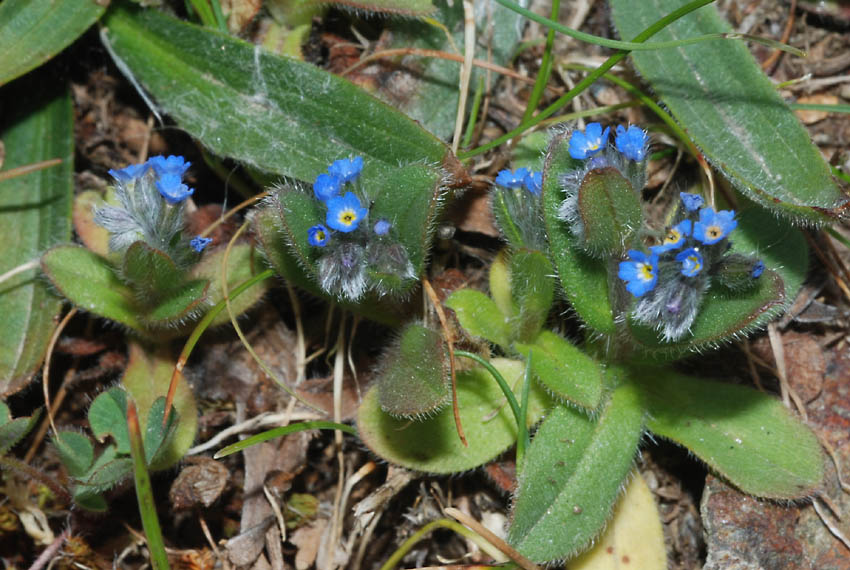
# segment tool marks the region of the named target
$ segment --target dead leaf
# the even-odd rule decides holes
[[[192,464],[184,468],[172,484],[169,495],[173,507],[178,510],[191,508],[201,505],[208,508],[217,500],[225,488],[231,472],[221,463],[208,457],[191,457],[187,459]]]
[[[320,519],[307,526],[301,527],[293,532],[289,539],[290,542],[298,548],[295,559],[295,564],[296,570],[306,570],[313,565],[317,557],[322,535],[328,523],[328,519]]]

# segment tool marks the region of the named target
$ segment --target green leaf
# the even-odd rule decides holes
[[[148,422],[154,413],[153,408],[155,402],[167,394],[175,363],[167,350],[162,347],[146,347],[137,343],[130,343],[128,364],[121,382],[137,406],[142,432],[149,433]],[[181,375],[178,381],[173,406],[179,418],[174,434],[167,436],[155,455],[151,458],[150,469],[154,471],[168,468],[180,461],[191,446],[196,434],[198,422],[198,413],[194,395],[185,378]]]
[[[246,438],[236,443],[226,446],[214,454],[213,459],[219,459],[243,450],[254,445],[279,437],[307,430],[315,429],[338,430],[351,435],[358,435],[357,430],[350,425],[318,420],[295,423],[265,431]]]
[[[534,342],[527,344],[516,343],[515,348],[527,360],[531,354],[531,369],[537,378],[556,399],[567,401],[591,411],[597,409],[601,402],[603,379],[602,369],[593,359],[578,348],[555,333],[543,330]]]
[[[595,332],[611,335],[615,333],[614,316],[609,296],[608,269],[606,263],[590,256],[580,248],[566,223],[558,218],[558,210],[565,197],[560,182],[562,175],[581,166],[581,162],[569,157],[567,133],[559,133],[551,141],[544,166],[543,201],[545,223],[550,243],[550,253],[565,295],[581,319]]]
[[[457,111],[460,62],[443,59],[411,55],[394,65],[393,72],[377,92],[383,99],[399,108],[441,139],[448,139],[453,133]],[[435,2],[438,11],[432,18],[447,29],[434,25],[431,21],[413,20],[394,22],[388,48],[415,48],[457,53],[457,46],[464,45],[464,12],[462,3],[439,0]],[[523,30],[522,18],[513,12],[494,3],[478,2],[474,5],[476,33],[475,57],[499,65],[507,65],[515,55]],[[470,84],[472,92],[480,77],[485,78],[487,71],[473,67]],[[454,44],[449,42],[446,30],[453,36]]]
[[[124,454],[130,454],[130,444],[126,426],[127,394],[122,388],[113,387],[97,396],[89,408],[88,417],[90,427],[96,439],[102,442],[107,435],[113,438],[118,452]]]
[[[0,456],[6,453],[30,432],[35,426],[41,414],[41,410],[39,410],[31,416],[18,418],[8,421],[0,427]]]
[[[691,328],[692,336],[670,343],[662,342],[655,330],[629,322],[629,328],[639,345],[662,358],[676,358],[690,351],[713,347],[764,326],[781,312],[794,299],[806,276],[808,268],[808,249],[805,238],[800,231],[778,220],[765,210],[751,204],[738,216],[739,224],[730,237],[733,252],[762,259],[767,269],[751,290],[734,291],[718,286],[711,287]]]
[[[176,290],[182,284],[183,276],[181,271],[173,260],[165,253],[148,245],[142,241],[137,241],[128,248],[124,256],[122,270],[122,276],[124,280],[132,289],[142,305],[153,306],[170,292]]]
[[[237,243],[231,248],[227,265],[227,274],[228,290],[232,292],[233,288],[260,273],[266,266],[255,246],[248,243]],[[223,299],[223,293],[221,289],[221,279],[222,261],[225,254],[225,248],[219,248],[205,254],[202,258],[192,269],[190,274],[195,277],[210,281],[206,298],[208,304],[214,305]],[[235,315],[241,315],[258,303],[268,291],[271,285],[267,280],[251,288],[231,301],[231,306]],[[228,314],[224,311],[212,321],[211,326],[217,326],[230,321]]]
[[[381,410],[376,387],[371,389],[365,395],[358,412],[357,426],[362,440],[374,453],[390,462],[415,470],[433,473],[454,473],[468,470],[487,462],[503,452],[515,442],[517,435],[516,423],[500,389],[488,372],[482,368],[457,373],[458,404],[464,431],[470,446],[465,447],[458,437],[452,411],[448,408],[429,420],[418,422],[396,419]],[[492,362],[508,381],[514,383],[514,392],[520,393],[524,368],[521,362],[494,358]],[[532,387],[529,401],[528,424],[533,425],[552,402],[540,388]]]
[[[179,424],[179,415],[172,407],[172,411],[169,415],[167,426],[162,426],[165,413],[165,396],[161,396],[152,403],[149,411],[143,439],[146,461],[147,466],[163,463],[163,457],[169,453],[169,447],[172,442],[176,429]]]
[[[785,408],[778,399],[747,387],[693,378],[672,371],[653,368],[636,372],[632,375],[641,391],[641,396],[648,413],[647,427],[654,433],[682,444],[744,492],[758,496],[779,499],[795,499],[811,495],[823,480],[823,457],[817,437]]]
[[[582,412],[563,406],[556,407],[548,414],[527,451],[514,502],[508,542],[522,554],[538,562],[550,562],[574,555],[589,545],[601,531],[611,512],[613,505],[632,466],[643,426],[643,412],[635,390],[628,385],[617,387],[597,420],[591,420]]]
[[[610,167],[591,169],[581,182],[577,190],[577,215],[584,230],[581,248],[594,257],[602,257],[623,254],[637,231],[643,223],[643,219],[639,195],[631,183],[616,168]]]
[[[404,15],[404,16],[421,17],[426,16],[434,12],[435,8],[433,4],[428,0],[332,0],[332,4],[351,7],[359,12],[362,11]],[[312,2],[316,4],[324,4],[324,2]]]
[[[544,254],[538,251],[520,250],[512,255],[510,261],[510,272],[511,290],[516,316],[511,327],[512,332],[511,336],[523,342],[527,342],[536,338],[545,323],[554,300],[554,294],[555,284],[552,278],[553,269],[551,264]]]
[[[5,146],[4,170],[56,158],[62,159],[61,164],[0,182],[0,275],[36,259],[55,242],[71,240],[70,211],[73,192],[73,111],[68,90],[55,82],[55,78],[39,73],[3,88],[0,94],[3,109],[0,115],[0,138]],[[0,395],[10,394],[24,387],[41,364],[61,306],[61,299],[51,292],[48,283],[39,278],[37,267],[23,272],[0,283],[0,312],[3,316],[0,337]],[[0,67],[14,63],[15,59],[5,49],[0,49]],[[11,10],[14,3],[8,0],[0,5],[0,13]],[[0,23],[0,40],[12,31]]]
[[[11,413],[7,405],[2,401],[0,401],[0,427],[6,425],[11,419]]]
[[[76,485],[73,489],[72,494],[75,505],[89,511],[101,513],[107,511],[108,505],[104,497],[98,493],[83,485]]]
[[[83,309],[138,330],[144,330],[144,326],[137,314],[132,292],[119,278],[107,260],[82,247],[71,245],[62,245],[48,250],[42,257],[42,269],[55,287],[74,304]]]
[[[376,373],[380,406],[386,412],[397,417],[416,419],[433,414],[450,400],[450,377],[448,355],[441,333],[417,323],[411,323],[406,326],[397,341],[388,348]]]
[[[132,458],[123,456],[117,458],[113,458],[108,461],[97,461],[85,478],[81,479],[80,483],[81,487],[87,489],[88,493],[100,493],[106,491],[125,480],[132,472]],[[111,447],[107,449],[115,449]]]
[[[635,52],[631,54],[636,68],[711,162],[724,173],[747,195],[775,213],[800,223],[821,223],[837,217],[836,209],[849,200],[834,183],[828,166],[802,126],[755,61],[743,42],[718,40],[670,49]],[[612,0],[612,19],[622,37],[631,38],[660,17],[685,4],[685,0],[654,0],[638,3],[627,0]],[[705,6],[666,27],[653,38],[658,41],[676,40],[708,33],[730,33],[734,30],[719,16],[715,7]]]
[[[471,289],[461,289],[452,293],[450,297],[446,299],[445,305],[455,311],[458,320],[466,332],[472,336],[482,338],[506,348],[510,347],[512,333],[509,327],[509,320],[501,311],[494,301],[482,292]]]
[[[77,432],[69,431],[61,431],[53,438],[53,442],[58,452],[62,462],[71,477],[76,478],[84,477],[91,467],[94,460],[94,449],[90,439],[85,435]]]
[[[0,86],[9,81],[44,63],[69,45],[96,21],[103,13],[105,4],[89,0],[5,0],[0,6],[0,52],[3,56],[0,60]]]
[[[259,47],[217,31],[188,24],[154,10],[138,10],[116,2],[105,18],[106,40],[110,48],[164,111],[171,115],[180,126],[217,154],[234,158],[266,172],[311,181],[336,159],[353,155],[363,156],[373,174],[364,171],[364,181],[379,180],[383,172],[396,169],[399,164],[426,163],[439,167],[447,154],[447,148],[410,119],[366,93],[350,82],[303,62],[270,54]]]
[[[169,292],[160,299],[157,305],[152,308],[148,312],[141,315],[151,327],[163,327],[183,324],[186,320],[197,316],[204,306],[207,290],[210,284],[206,279],[188,281],[180,287]]]

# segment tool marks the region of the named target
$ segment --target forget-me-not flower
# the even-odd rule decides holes
[[[618,151],[628,158],[637,162],[643,161],[646,157],[648,149],[648,135],[644,130],[634,125],[630,125],[627,129],[620,125],[616,126],[616,133],[615,144]]]
[[[330,233],[327,227],[322,224],[317,224],[308,229],[308,241],[312,246],[321,247],[326,246],[330,239]]]
[[[183,184],[180,175],[172,173],[168,173],[160,177],[156,182],[156,187],[160,194],[166,201],[169,205],[175,205],[186,200],[194,193],[194,189],[190,189],[187,185]]]
[[[702,207],[704,203],[704,199],[700,195],[691,193],[681,192],[680,197],[684,206],[687,211],[695,211]]]
[[[107,172],[117,181],[125,183],[140,177],[148,170],[148,163],[143,163],[141,164],[132,164],[122,169],[118,170],[111,169]]]
[[[700,220],[694,224],[693,233],[694,238],[706,245],[710,245],[716,243],[729,235],[729,233],[737,227],[737,222],[734,218],[735,214],[734,210],[723,210],[716,213],[713,208],[707,207],[699,211]]]
[[[181,178],[192,163],[185,161],[184,157],[180,156],[171,155],[167,157],[161,156],[150,157],[148,163],[159,177],[163,177],[167,175],[175,175]]]
[[[600,123],[589,123],[584,131],[575,130],[572,134],[569,143],[569,153],[572,158],[577,159],[586,159],[596,154],[605,148],[609,135],[610,127],[605,127],[604,132]]]
[[[340,178],[322,172],[317,178],[313,185],[314,195],[320,200],[324,202],[337,195],[338,195],[342,183]]]
[[[700,252],[694,248],[689,248],[676,255],[675,260],[682,263],[681,273],[687,277],[692,277],[697,275],[702,270],[703,264],[703,258]]]
[[[190,245],[196,252],[201,253],[209,244],[213,242],[213,238],[206,238],[199,235],[190,240]]]
[[[692,229],[692,220],[683,220],[668,230],[668,232],[664,239],[662,244],[649,248],[654,253],[659,254],[680,248],[684,243],[686,238],[691,235]]]
[[[363,168],[363,158],[358,156],[351,159],[340,159],[333,162],[328,169],[329,175],[337,177],[343,183],[354,181],[360,174]]]
[[[631,260],[620,262],[619,267],[618,276],[621,280],[625,281],[627,290],[635,296],[639,298],[653,289],[658,281],[658,265],[659,257],[657,253],[646,254],[638,250],[629,250],[628,255]]]
[[[525,188],[534,195],[540,194],[542,187],[542,172],[531,171],[524,177],[523,181]]]
[[[753,266],[751,273],[752,278],[755,279],[759,278],[763,273],[765,269],[765,265],[762,260],[758,260]]]
[[[389,221],[381,219],[376,222],[373,227],[373,230],[376,235],[383,236],[388,234],[391,228],[391,224]]]
[[[362,207],[360,201],[354,193],[350,192],[346,192],[345,196],[336,196],[331,198],[326,202],[328,210],[326,217],[326,223],[330,227],[341,232],[347,233],[357,229],[361,220],[366,217],[368,213],[368,209]]]
[[[518,188],[524,185],[524,181],[529,172],[528,168],[520,168],[515,171],[508,170],[506,169],[499,172],[495,180],[495,184],[508,188]]]

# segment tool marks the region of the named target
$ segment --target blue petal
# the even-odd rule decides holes
[[[324,202],[337,195],[338,195],[341,185],[341,180],[335,176],[323,173],[319,175],[313,185],[314,195],[320,200]]]

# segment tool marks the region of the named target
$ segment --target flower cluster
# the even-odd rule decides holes
[[[514,170],[501,170],[496,176],[493,189],[493,208],[497,223],[508,240],[514,247],[525,247],[538,250],[544,250],[546,246],[542,208],[541,194],[543,185],[542,172],[532,171],[524,167]]]
[[[309,245],[319,250],[318,263],[319,283],[326,292],[351,300],[357,300],[370,288],[381,294],[386,294],[397,284],[416,277],[415,271],[406,249],[394,235],[392,221],[378,218],[373,224],[369,222],[369,204],[359,179],[364,165],[362,156],[337,160],[330,165],[327,172],[319,175],[313,184],[313,194],[326,210],[323,223],[316,223],[307,230],[307,240]]]
[[[696,317],[705,294],[713,279],[732,288],[747,286],[760,277],[764,270],[764,262],[729,252],[728,237],[737,225],[734,210],[715,211],[712,207],[704,207],[702,196],[686,193],[680,193],[682,207],[661,243],[650,247],[649,254],[635,249],[628,252],[629,259],[619,263],[618,277],[624,282],[627,290],[638,300],[631,314],[635,321],[657,329],[665,341],[674,341],[684,337]]]
[[[122,169],[108,171],[115,181],[115,196],[120,206],[107,205],[95,208],[94,221],[110,232],[110,251],[123,252],[136,241],[143,241],[152,247],[170,255],[177,261],[184,261],[190,249],[182,233],[183,225],[184,203],[195,191],[183,183],[183,176],[191,164],[181,156],[156,156],[143,163],[130,165]],[[200,236],[191,242],[191,247],[199,252],[211,241]]]

